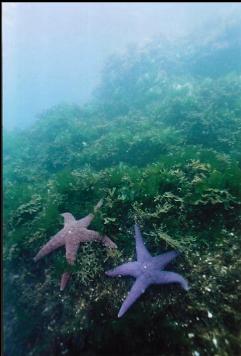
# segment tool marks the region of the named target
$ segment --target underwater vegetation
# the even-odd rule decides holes
[[[131,50],[121,57],[111,58],[104,71],[102,82],[91,102],[82,108],[77,105],[60,105],[44,112],[36,123],[24,131],[4,132],[3,159],[4,208],[4,244],[3,248],[4,268],[4,344],[5,356],[58,355],[81,355],[88,356],[103,355],[150,356],[173,355],[237,355],[241,353],[241,286],[240,282],[241,260],[241,54],[240,32],[234,27],[217,34],[206,41],[194,41],[176,44],[155,40],[141,50]],[[184,291],[177,284],[149,286],[148,293],[143,294],[121,319],[117,319],[117,313],[133,283],[130,278],[108,278],[104,272],[126,262],[135,260],[134,221],[138,222],[143,232],[143,237],[152,256],[174,249],[183,252],[177,261],[173,261],[169,268],[188,279],[190,290]],[[104,205],[96,212],[91,229],[110,237],[119,247],[114,250],[105,248],[93,241],[81,245],[74,266],[67,266],[61,248],[34,264],[33,259],[43,245],[63,227],[62,214],[69,211],[77,220],[87,215],[102,197]],[[72,279],[63,292],[59,292],[59,276],[70,269],[65,268],[71,268]]]

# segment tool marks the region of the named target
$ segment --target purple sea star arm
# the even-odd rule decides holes
[[[155,267],[158,268],[162,269],[175,258],[180,254],[178,251],[171,251],[157,256],[154,256],[152,259],[152,261]]]
[[[140,262],[142,262],[150,258],[151,256],[147,249],[146,248],[143,241],[139,226],[136,223],[135,226],[135,234],[136,246],[137,260]]]
[[[156,272],[152,277],[152,283],[155,284],[160,284],[179,283],[182,287],[183,289],[187,290],[189,289],[187,280],[179,274],[177,273],[172,272],[160,271],[161,272]]]
[[[60,215],[64,218],[64,225],[65,225],[75,222],[76,220],[72,214],[70,213],[64,213]]]
[[[112,277],[116,276],[120,276],[129,275],[134,277],[138,277],[140,273],[140,267],[138,262],[127,262],[129,263],[125,263],[111,270],[105,272],[106,274],[107,275]]]
[[[65,243],[64,233],[58,233],[48,242],[43,246],[34,258],[35,263],[36,262],[43,257],[47,255],[56,249],[64,245]]]
[[[127,298],[124,301],[119,311],[118,316],[119,318],[122,317],[135,301],[139,298],[141,294],[143,294],[150,283],[148,279],[147,280],[144,276],[140,276],[142,277],[137,278],[130,291],[128,294]]]

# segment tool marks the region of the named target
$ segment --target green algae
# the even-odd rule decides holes
[[[185,62],[181,73],[175,60],[168,59],[173,50],[146,46],[146,51],[127,55],[108,64],[96,100],[84,108],[73,105],[60,106],[49,110],[29,129],[21,133],[6,134],[4,142],[4,243],[5,343],[6,355],[146,355],[238,355],[241,351],[240,265],[241,201],[241,86],[240,73],[222,73],[217,76],[193,75],[194,65],[188,70]],[[135,247],[132,228],[135,220],[139,222],[151,253],[157,254],[172,248],[178,248],[182,254],[175,263],[175,269],[186,277],[192,287],[187,294],[175,286],[152,286],[123,319],[117,320],[117,312],[132,282],[127,279],[107,279],[104,271],[129,259],[134,259]],[[46,257],[37,266],[32,260],[39,248],[62,227],[63,222],[60,213],[68,211],[78,218],[85,216],[102,196],[104,204],[91,225],[94,229],[110,236],[118,246],[118,251],[111,252],[96,243],[84,244],[80,247],[76,264],[72,267],[67,266],[63,250]],[[59,277],[67,267],[71,273],[72,282],[63,294],[59,290]],[[192,63],[198,63],[198,52],[194,45]]]

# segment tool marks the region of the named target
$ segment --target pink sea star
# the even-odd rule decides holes
[[[66,258],[69,264],[73,265],[76,259],[77,253],[80,243],[84,242],[93,241],[98,241],[102,243],[106,246],[110,248],[117,248],[116,244],[107,236],[101,236],[98,232],[91,230],[87,229],[93,219],[95,215],[91,213],[85,217],[77,221],[72,214],[67,212],[60,215],[64,217],[64,228],[62,229],[47,242],[40,250],[34,258],[35,263],[36,262],[43,257],[47,255],[58,248],[65,245],[66,253]],[[64,290],[67,284],[70,277],[70,272],[64,272],[61,278],[60,290]],[[94,208],[95,213],[101,206],[103,202],[101,199]]]

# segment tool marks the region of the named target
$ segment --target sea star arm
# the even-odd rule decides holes
[[[103,199],[100,199],[99,201],[94,208],[94,212],[96,212],[100,207],[101,209],[101,207],[103,204]]]
[[[93,219],[94,219],[95,215],[92,213],[90,213],[90,214],[83,218],[79,220],[78,219],[78,224],[82,227],[83,227],[87,228],[90,224]],[[96,213],[100,207],[101,207],[103,203],[103,199],[101,199],[96,205],[94,208],[94,213]]]
[[[155,284],[164,284],[175,283],[179,283],[183,289],[187,290],[189,289],[187,280],[179,274],[178,273],[162,271],[161,272],[157,272],[152,278],[152,283]]]
[[[137,262],[127,262],[129,263],[125,263],[111,270],[105,272],[106,274],[107,275],[112,277],[117,276],[122,276],[129,275],[135,277],[136,277],[140,274],[140,270],[139,263]]]
[[[62,274],[60,286],[60,291],[63,291],[65,288],[70,278],[70,274],[69,272],[65,272]]]
[[[105,235],[104,237],[101,237],[101,241],[99,242],[102,242],[103,245],[107,247],[112,249],[116,249],[117,247],[117,246],[109,237]]]
[[[69,264],[72,265],[73,265],[76,259],[77,254],[80,242],[80,240],[79,236],[71,236],[71,239],[66,239],[66,258]]]
[[[160,268],[162,269],[175,258],[180,254],[178,251],[169,251],[169,252],[156,256],[155,255],[152,259],[152,261],[156,268]]]
[[[60,215],[64,218],[64,225],[66,225],[76,221],[76,220],[72,214],[70,213],[64,213]]]
[[[142,236],[140,230],[139,226],[136,223],[135,226],[135,234],[136,246],[137,260],[141,262],[142,262],[150,258],[151,256],[147,249],[146,248],[144,244]]]
[[[98,232],[91,230],[86,230],[83,237],[83,242],[86,241],[96,241],[100,242],[105,246],[111,248],[117,248],[116,244],[107,236],[101,236]]]
[[[90,213],[90,214],[83,218],[79,220],[78,221],[78,225],[81,227],[87,228],[90,224],[91,222],[94,218],[94,214]]]
[[[124,301],[119,311],[118,316],[119,318],[122,317],[131,306],[140,296],[140,295],[144,293],[146,289],[149,285],[150,284],[149,280],[142,276],[138,278],[137,278],[130,291],[128,294],[127,298]]]
[[[34,258],[35,263],[36,262],[43,257],[47,255],[56,249],[64,245],[65,243],[64,234],[60,233],[58,233],[48,242],[43,246]]]

